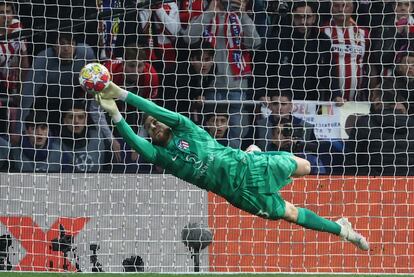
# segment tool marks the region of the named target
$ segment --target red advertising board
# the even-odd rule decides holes
[[[335,220],[341,217],[347,217],[356,229],[369,239],[371,249],[368,253],[358,250],[354,245],[342,241],[335,236],[310,230],[286,222],[265,220],[245,213],[227,203],[224,199],[209,193],[209,226],[214,232],[213,244],[209,247],[210,271],[247,272],[365,272],[412,273],[414,266],[414,178],[376,178],[334,177],[328,178],[310,178],[298,179],[281,191],[282,197],[299,207],[305,207],[327,218]]]

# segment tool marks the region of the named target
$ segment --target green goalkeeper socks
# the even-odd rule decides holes
[[[319,216],[315,213],[305,208],[298,208],[298,215],[297,224],[306,228],[319,231],[333,233],[331,234],[339,235],[341,230],[341,226],[335,222],[329,220]]]

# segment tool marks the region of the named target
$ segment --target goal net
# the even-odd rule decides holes
[[[409,1],[362,1],[166,0],[28,1],[0,0],[0,271],[106,272],[228,272],[351,273],[412,273],[414,266],[414,178],[414,141],[411,92],[414,75],[414,49],[412,43],[414,29],[413,4]],[[345,216],[370,243],[370,250],[365,252],[331,234],[309,230],[284,221],[267,220],[238,209],[221,197],[171,175],[184,175],[173,164],[189,165],[204,178],[213,160],[230,151],[246,151],[252,143],[264,152],[286,151],[311,162],[310,176],[297,178],[279,191],[283,199],[333,221]],[[216,139],[215,149],[224,149],[200,161],[200,144],[195,147],[196,133],[180,136],[182,126],[172,128],[172,138],[167,147],[172,160],[165,168],[151,163],[127,141],[95,99],[81,88],[78,79],[81,68],[91,62],[99,62],[107,67],[115,84],[164,108],[168,116],[157,118],[160,122],[169,122],[179,114],[181,124],[201,127],[204,137]],[[155,144],[160,137],[145,128],[148,122],[140,107],[118,100],[118,109],[133,133]],[[214,177],[224,184],[228,182],[226,174],[218,170]],[[209,150],[212,142],[206,142],[202,149]],[[244,179],[240,169],[235,179]]]

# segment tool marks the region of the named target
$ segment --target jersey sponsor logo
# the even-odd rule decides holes
[[[187,150],[189,148],[189,144],[188,142],[184,140],[180,140],[177,145],[178,148],[183,150]]]
[[[350,54],[363,55],[364,51],[364,47],[359,45],[353,45],[337,44],[333,44],[331,47],[331,51],[336,53],[345,54]]]

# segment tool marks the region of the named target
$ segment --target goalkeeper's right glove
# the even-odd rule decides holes
[[[108,87],[103,90],[99,95],[102,100],[107,99],[118,99],[125,100],[127,96],[128,92],[123,89],[122,89],[117,85],[111,81],[108,86]]]

